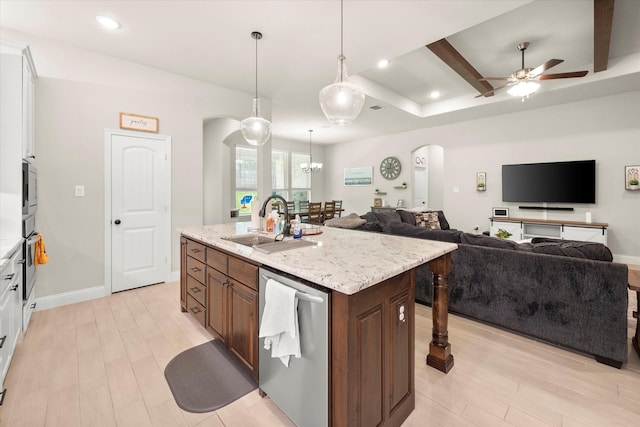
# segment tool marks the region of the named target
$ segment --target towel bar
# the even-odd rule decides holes
[[[300,300],[306,301],[314,303],[322,303],[323,299],[320,297],[308,294],[297,290],[296,293],[296,297]],[[267,276],[263,274],[262,276],[265,280],[269,280],[269,279],[277,281],[277,280]]]

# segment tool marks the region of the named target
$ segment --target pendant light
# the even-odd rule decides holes
[[[338,58],[338,66],[336,79],[334,83],[324,87],[319,94],[320,105],[324,114],[331,123],[341,126],[349,124],[359,116],[364,104],[365,96],[362,92],[359,87],[349,82],[345,58],[343,54],[343,0],[341,0],[341,49]]]
[[[251,116],[241,121],[240,128],[243,136],[248,143],[253,146],[261,146],[265,144],[271,135],[271,122],[260,116],[260,100],[258,97],[258,61],[257,46],[258,42],[262,37],[262,33],[255,31],[251,33],[251,37],[256,41],[256,71],[255,94],[253,101],[253,107]]]
[[[323,164],[321,163],[316,163],[312,161],[311,142],[311,137],[313,130],[309,130],[309,142],[310,148],[309,150],[310,154],[309,159],[309,163],[301,163],[301,168],[304,173],[319,173],[322,168]]]

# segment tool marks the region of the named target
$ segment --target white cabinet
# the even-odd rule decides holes
[[[565,225],[563,228],[563,239],[570,240],[586,241],[595,242],[601,243],[605,245],[607,244],[607,228],[601,227],[587,227],[569,226]]]
[[[543,220],[539,220],[520,218],[499,218],[491,217],[490,235],[495,237],[500,229],[504,230],[512,234],[509,238],[510,240],[519,241],[536,237],[542,237],[569,240],[587,241],[607,244],[607,234],[608,224],[604,223],[587,223],[571,221]]]
[[[24,261],[22,254],[22,248],[20,245],[3,266],[0,275],[0,372],[2,376],[2,384],[3,384],[17,343],[22,329],[22,264]]]
[[[13,143],[19,144],[22,154],[22,158],[32,162],[35,158],[35,92],[34,85],[37,74],[28,45],[4,39],[0,46],[0,52],[2,56],[2,112],[3,126],[7,123],[7,130],[3,130],[3,136]],[[6,120],[11,116],[11,121]]]

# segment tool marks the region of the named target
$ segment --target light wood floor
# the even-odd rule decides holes
[[[178,408],[164,379],[163,371],[168,361],[183,350],[210,340],[211,336],[179,309],[179,283],[169,283],[134,290],[91,301],[34,313],[28,332],[17,349],[5,385],[8,390],[4,405],[0,407],[0,424],[7,426],[177,426],[287,426],[293,425],[268,398],[261,399],[255,391],[214,413],[190,414]],[[640,426],[640,360],[629,344],[629,362],[620,370],[599,364],[590,358],[455,316],[450,316],[449,335],[455,359],[454,369],[446,375],[426,366],[424,360],[431,331],[431,310],[418,304],[416,335],[416,407],[404,426]],[[630,294],[629,338],[635,325],[630,312],[636,305],[635,295]]]

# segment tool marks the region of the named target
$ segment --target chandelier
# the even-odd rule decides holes
[[[365,96],[357,85],[350,83],[348,79],[347,67],[345,62],[346,58],[343,53],[343,1],[341,0],[341,45],[336,78],[335,82],[323,88],[319,94],[319,99],[321,108],[327,119],[332,123],[339,126],[348,125],[358,117],[364,105]]]
[[[260,100],[258,97],[258,73],[257,50],[257,43],[262,37],[262,33],[255,31],[251,33],[251,37],[256,40],[256,71],[255,92],[255,96],[253,100],[253,107],[251,116],[241,121],[240,125],[240,129],[243,136],[248,143],[253,146],[260,146],[264,145],[271,135],[271,123],[267,120],[260,116]]]
[[[309,152],[310,152],[309,159],[309,163],[301,163],[301,168],[304,173],[319,173],[322,168],[323,164],[321,163],[316,163],[312,161],[311,142],[311,135],[313,131],[314,130],[309,130],[309,143],[310,147]]]

